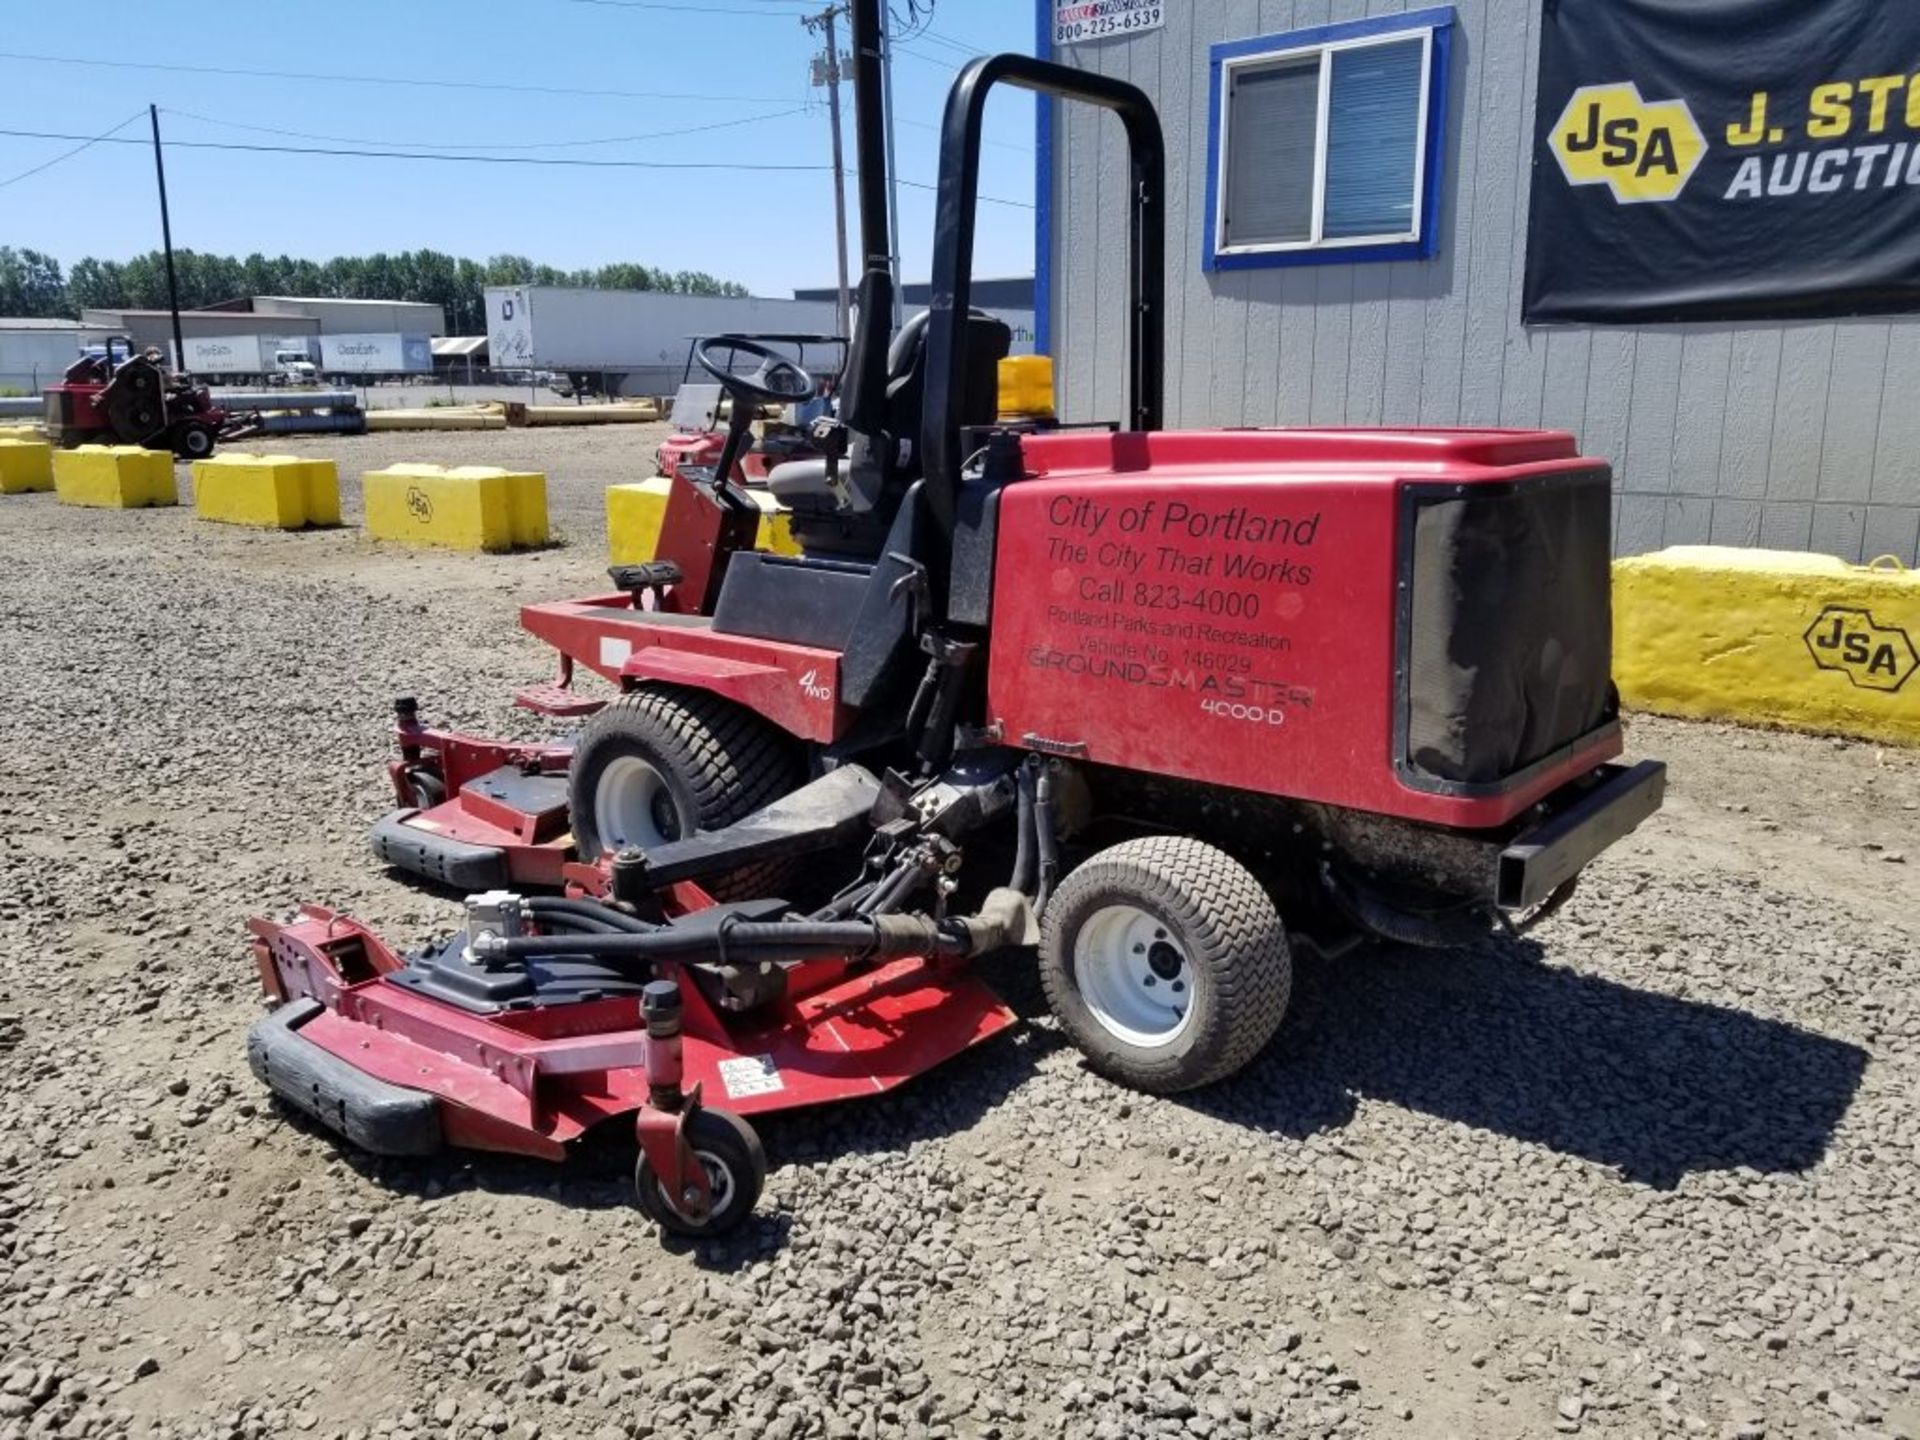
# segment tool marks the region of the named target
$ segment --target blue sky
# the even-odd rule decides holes
[[[826,165],[830,154],[824,94],[808,85],[808,58],[820,44],[799,25],[800,0],[333,0],[323,3],[203,1],[191,8],[104,0],[84,8],[87,24],[13,27],[0,34],[0,129],[94,134],[137,114],[118,136],[145,140],[147,103],[162,107],[175,245],[218,252],[326,256],[425,247],[477,257],[508,251],[567,268],[623,259],[712,272],[768,295],[834,279],[831,180],[825,172],[659,171],[449,163],[199,149],[171,142],[461,150],[543,157]],[[74,142],[0,134],[0,243],[46,250],[68,265],[85,254],[117,259],[159,245],[150,151],[135,145],[99,144],[10,185],[6,180],[74,148]],[[939,112],[955,68],[971,53],[1033,48],[1033,0],[937,0],[928,32],[902,45],[894,68],[901,177],[934,180]],[[981,192],[1021,203],[982,205],[976,274],[1032,272],[1033,101],[1009,92],[990,103]],[[926,278],[933,195],[901,189],[903,272]],[[381,85],[206,70],[382,77]],[[849,165],[852,161],[851,94],[844,109]]]

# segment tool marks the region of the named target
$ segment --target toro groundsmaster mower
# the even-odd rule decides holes
[[[804,551],[791,558],[751,550],[757,514],[730,479],[756,407],[810,396],[815,380],[765,344],[722,336],[698,353],[735,402],[724,455],[675,479],[657,560],[616,570],[610,593],[526,608],[522,623],[560,651],[560,679],[517,697],[536,711],[588,717],[571,744],[519,745],[438,731],[400,701],[394,811],[373,838],[388,863],[469,893],[464,931],[405,957],[349,917],[314,908],[292,923],[254,922],[261,977],[278,1005],[249,1040],[253,1066],[280,1096],[369,1150],[412,1155],[449,1143],[558,1159],[585,1130],[616,1119],[637,1125],[639,1204],[668,1230],[722,1232],[751,1210],[766,1164],[745,1116],[888,1090],[1007,1027],[1014,1017],[968,968],[974,956],[1031,944],[1055,1015],[1096,1071],[1158,1094],[1216,1082],[1249,1062],[1282,1024],[1295,946],[1337,954],[1372,937],[1439,947],[1535,922],[1563,900],[1584,865],[1659,807],[1664,767],[1625,764],[1609,661],[1609,470],[1560,433],[1489,430],[1162,431],[1162,147],[1150,102],[1128,83],[1020,56],[977,59],[956,80],[943,127],[931,312],[893,336],[877,72],[879,0],[853,4],[864,272],[840,413],[818,457],[776,466],[767,479]],[[1034,430],[995,424],[995,375],[1009,332],[968,305],[982,106],[999,83],[1107,107],[1124,123],[1131,159],[1129,404],[1122,422]],[[571,688],[580,666],[618,687],[607,700]]]
[[[192,460],[210,457],[229,415],[212,403],[208,389],[186,376],[168,373],[158,349],[137,350],[127,337],[110,337],[100,352],[84,355],[66,370],[61,383],[44,391],[46,430],[54,444],[69,448],[84,444],[124,444],[171,451],[180,459]]]

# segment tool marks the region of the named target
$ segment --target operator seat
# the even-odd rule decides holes
[[[930,312],[912,316],[895,336],[888,350],[885,419],[879,436],[856,435],[838,469],[838,491],[830,479],[827,459],[815,457],[778,464],[768,474],[767,487],[778,503],[790,512],[790,531],[806,555],[871,561],[879,554],[905,492],[921,473],[919,442],[925,390],[925,344]],[[968,315],[967,366],[958,414],[962,425],[989,425],[997,415],[998,364],[1011,350],[1012,333],[1004,321],[976,309]]]

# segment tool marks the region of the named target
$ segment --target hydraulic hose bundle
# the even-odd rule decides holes
[[[730,921],[714,929],[650,925],[613,908],[589,901],[526,900],[526,916],[548,927],[553,933],[534,935],[479,934],[470,943],[474,955],[483,961],[496,962],[559,956],[591,956],[603,959],[690,960],[720,953],[728,962],[773,961],[835,956],[859,960],[887,959],[911,955],[973,957],[1023,940],[1031,901],[1017,891],[1002,887],[991,892],[976,915],[939,919],[923,914],[882,914],[832,921]]]

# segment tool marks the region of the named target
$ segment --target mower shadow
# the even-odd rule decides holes
[[[471,1190],[491,1196],[524,1196],[542,1199],[571,1210],[632,1211],[632,1221],[650,1234],[658,1233],[633,1202],[633,1176],[637,1153],[629,1126],[613,1123],[587,1133],[561,1164],[489,1152],[447,1149],[433,1155],[414,1158],[380,1157],[358,1150],[276,1097],[272,1102],[276,1118],[318,1142],[363,1178],[396,1196],[431,1202]],[[692,1256],[700,1268],[729,1272],[786,1247],[791,1217],[762,1209],[743,1228],[728,1237],[698,1241],[659,1233],[661,1247],[672,1253]],[[769,1155],[776,1168],[782,1157]]]
[[[1276,1043],[1238,1077],[1184,1101],[1200,1112],[1270,1134],[1297,1137],[1345,1128],[1362,1098],[1386,1102],[1617,1168],[1625,1179],[1669,1189],[1689,1173],[1745,1167],[1763,1173],[1804,1171],[1820,1161],[1861,1080],[1869,1054],[1852,1044],[1723,1006],[1667,996],[1543,963],[1537,942],[1499,939],[1445,955],[1390,947],[1334,961],[1297,959],[1293,1005]]]
[[[753,1116],[773,1173],[787,1165],[844,1156],[903,1152],[915,1142],[968,1130],[1030,1076],[1037,1058],[1068,1043],[1055,1030],[1020,1025],[951,1060],[899,1090],[845,1104]],[[491,1152],[450,1149],[419,1158],[380,1157],[359,1150],[276,1098],[272,1102],[277,1118],[324,1146],[359,1175],[395,1195],[429,1201],[468,1190],[496,1196],[529,1196],[579,1210],[633,1210],[633,1223],[657,1234],[633,1204],[633,1176],[637,1153],[629,1121],[610,1120],[584,1135],[561,1165]],[[668,1252],[690,1256],[698,1267],[727,1273],[782,1250],[788,1242],[793,1217],[763,1203],[750,1222],[731,1236],[699,1242],[660,1233],[659,1242]],[[1030,954],[1014,951],[984,958],[978,972],[1023,1020],[1047,1012]],[[965,1084],[943,1083],[965,1066]]]
[[[775,1165],[788,1162],[904,1152],[917,1142],[945,1137],[971,1129],[1031,1077],[1038,1059],[1069,1044],[1057,1030],[1022,1023],[959,1055],[894,1091],[838,1105],[782,1112],[755,1118]],[[1009,949],[975,961],[974,972],[1024,1022],[1048,1013],[1030,952]]]

